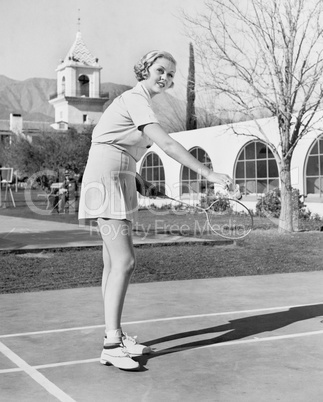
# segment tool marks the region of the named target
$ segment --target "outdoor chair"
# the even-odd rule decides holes
[[[8,201],[8,192],[9,192],[13,206],[16,207],[16,206],[12,191],[11,186],[13,179],[13,168],[9,168],[3,167],[4,168],[0,168],[0,176],[1,180],[0,189],[0,206],[2,206],[1,194],[2,186],[3,184],[5,187],[4,207],[5,207]]]
[[[51,191],[48,195],[48,203],[50,206],[52,214],[55,211],[59,213],[64,213],[68,210],[76,210],[77,205],[78,195],[76,188],[76,182],[67,180],[65,182],[53,183],[51,186]]]
[[[60,182],[56,183],[53,183],[50,187],[51,191],[48,195],[48,204],[51,209],[51,214],[55,211],[59,213],[61,213],[64,209],[66,194],[67,190],[65,189],[64,182]]]

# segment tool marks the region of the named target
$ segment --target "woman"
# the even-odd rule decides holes
[[[170,53],[162,51],[152,51],[145,55],[134,67],[138,83],[135,87],[116,98],[103,114],[92,134],[92,143],[83,179],[79,211],[79,219],[97,219],[103,241],[103,255],[104,267],[102,281],[102,289],[106,329],[103,349],[100,360],[102,364],[111,364],[119,368],[131,370],[137,369],[140,365],[130,356],[150,353],[150,348],[140,344],[122,332],[121,325],[121,317],[126,293],[131,276],[135,266],[135,258],[132,237],[132,222],[137,206],[137,199],[135,179],[136,164],[154,142],[168,155],[177,161],[205,177],[208,181],[216,183],[225,187],[232,184],[231,178],[225,174],[213,172],[192,156],[185,148],[166,133],[159,124],[152,109],[151,98],[173,87],[176,70],[176,62]]]

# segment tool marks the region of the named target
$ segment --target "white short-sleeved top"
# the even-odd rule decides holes
[[[151,97],[149,93],[142,83],[138,82],[136,86],[117,97],[105,111],[93,131],[92,136],[92,143],[102,143],[109,144],[127,152],[138,162],[147,150],[153,143],[139,128],[147,124],[159,122],[152,109]]]

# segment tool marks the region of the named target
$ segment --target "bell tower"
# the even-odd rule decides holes
[[[50,97],[49,103],[53,105],[55,109],[55,122],[52,126],[57,129],[61,129],[66,130],[69,125],[95,125],[98,121],[102,114],[104,103],[108,101],[108,95],[101,94],[100,89],[100,73],[102,68],[98,63],[98,59],[93,57],[84,42],[80,31],[78,31],[74,42],[64,59],[56,69],[57,75],[57,92]]]

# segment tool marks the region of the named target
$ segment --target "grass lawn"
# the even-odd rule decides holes
[[[145,247],[136,248],[137,267],[132,279],[133,283],[222,277],[227,276],[258,275],[319,270],[323,269],[323,232],[315,230],[280,235],[272,222],[264,218],[255,218],[255,229],[248,237],[234,245],[186,245]],[[3,252],[0,256],[0,293],[28,292],[52,289],[59,289],[100,285],[102,267],[101,248],[93,248],[73,249],[19,254]],[[163,224],[155,224],[159,217],[148,211],[140,211],[138,224],[143,228],[153,230],[164,228],[185,235],[192,234],[188,228],[181,233],[180,227],[193,221],[193,217],[168,213],[160,216]],[[17,208],[0,209],[0,215],[18,216],[36,219],[47,219],[71,223],[77,223],[77,218],[75,214],[38,215],[29,210],[23,202],[17,199]],[[40,208],[44,208],[43,203],[38,200]]]

